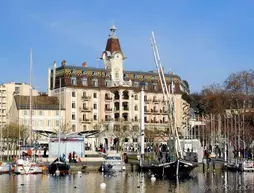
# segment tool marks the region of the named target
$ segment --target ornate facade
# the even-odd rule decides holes
[[[168,118],[164,98],[162,92],[158,73],[154,71],[144,72],[123,70],[123,63],[126,58],[120,46],[120,42],[116,35],[116,27],[112,26],[105,50],[102,54],[101,60],[104,62],[104,68],[97,68],[87,67],[85,63],[80,66],[69,66],[64,59],[60,67],[56,67],[55,61],[53,68],[48,70],[48,86],[49,96],[61,96],[66,113],[66,121],[71,123],[73,131],[91,130],[97,128],[108,128],[112,122],[115,125],[127,125],[131,127],[139,127],[140,115],[140,91],[142,87],[145,92],[145,128],[168,128]],[[178,76],[172,73],[165,73],[165,77],[170,89],[173,87],[176,98],[175,108],[176,110],[176,125],[181,129],[187,125],[188,117],[189,105],[182,97],[183,93],[190,93],[184,81]]]

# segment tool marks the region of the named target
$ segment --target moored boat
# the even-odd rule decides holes
[[[8,163],[2,162],[0,162],[0,174],[3,174],[11,172],[12,168],[12,165]]]
[[[17,174],[41,174],[43,173],[42,168],[43,167],[42,164],[41,164],[28,160],[19,159],[14,166],[14,173]]]
[[[126,168],[124,161],[122,159],[121,155],[116,153],[112,154],[108,154],[106,158],[105,157],[105,162],[101,165],[100,170],[100,171],[105,172],[120,172],[125,170]]]
[[[66,163],[66,162],[62,160],[57,158],[57,159],[48,166],[48,170],[49,174],[51,174],[64,175],[69,174],[70,166],[70,165]]]

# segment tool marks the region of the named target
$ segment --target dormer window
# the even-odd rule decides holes
[[[98,79],[93,79],[92,82],[93,87],[98,87]]]
[[[76,85],[77,84],[76,77],[71,77],[71,83],[72,85]]]
[[[144,89],[147,90],[148,90],[148,84],[149,83],[145,82]]]
[[[153,90],[157,91],[158,88],[156,83],[153,83]]]
[[[87,86],[87,78],[82,78],[82,84],[83,86]]]
[[[139,87],[139,82],[135,81],[133,83],[133,87]]]

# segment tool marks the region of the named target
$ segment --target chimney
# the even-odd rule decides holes
[[[86,67],[86,62],[83,62],[82,65],[82,67]]]

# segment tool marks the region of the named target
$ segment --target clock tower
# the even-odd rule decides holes
[[[110,72],[111,76],[111,80],[113,84],[113,86],[119,86],[123,85],[123,62],[125,58],[125,57],[121,49],[119,40],[116,35],[116,31],[117,29],[114,24],[110,29],[110,33],[109,37],[107,41],[106,49],[105,50],[102,54],[102,58],[104,62],[105,69],[106,69]]]

